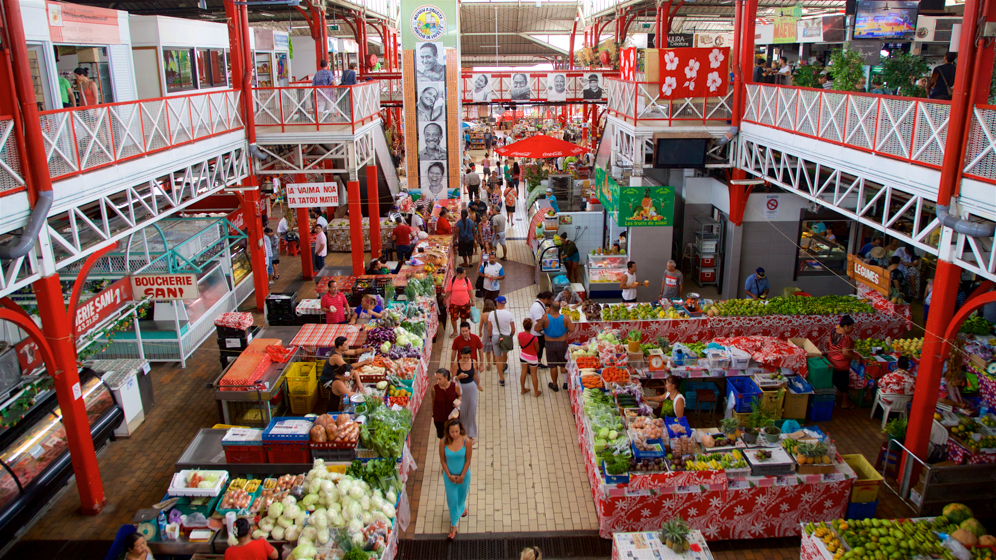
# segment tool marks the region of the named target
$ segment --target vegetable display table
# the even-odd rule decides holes
[[[576,376],[571,379],[569,392],[577,426],[578,437],[598,516],[600,537],[608,539],[615,532],[658,530],[664,521],[680,515],[686,518],[692,528],[702,531],[707,540],[747,539],[798,535],[799,522],[840,519],[846,512],[855,474],[838,456],[833,474],[729,478],[722,470],[673,472],[654,474],[630,474],[628,484],[610,484],[605,481],[593,450],[594,440],[586,421],[581,400],[582,389]]]
[[[615,533],[611,536],[613,540],[611,560],[712,560],[713,556],[701,531],[693,530],[688,535],[689,551],[680,554],[675,552],[662,543],[658,532],[645,532]]]

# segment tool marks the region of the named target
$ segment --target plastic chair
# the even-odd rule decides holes
[[[913,395],[893,394],[883,393],[880,389],[876,394],[871,411],[870,418],[873,418],[876,408],[880,406],[883,410],[882,430],[884,430],[890,414],[894,411],[905,417],[907,416],[906,408],[911,402]]]

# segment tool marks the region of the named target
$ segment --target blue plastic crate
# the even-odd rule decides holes
[[[812,422],[821,422],[830,421],[835,403],[833,402],[816,403],[810,402],[807,413],[808,420]]]
[[[845,519],[850,520],[860,520],[874,518],[879,501],[877,499],[876,501],[864,503],[849,503]]]
[[[677,417],[665,417],[664,420],[670,438],[685,437],[691,437],[692,431],[688,422],[687,417],[675,418]],[[672,429],[675,424],[679,424],[683,426],[686,431],[682,434],[676,434]]]
[[[623,475],[610,475],[607,473],[605,461],[602,459],[602,468],[604,479],[607,484],[629,484],[629,474],[627,473]]]
[[[313,423],[313,419],[298,417],[273,417],[265,430],[264,429],[262,440],[264,441],[303,441],[307,442],[309,439],[309,434],[306,430],[304,434],[287,435],[285,434],[272,434],[272,430],[279,422],[286,421],[304,421]]]
[[[683,387],[687,410],[691,410],[696,407],[697,399],[696,390],[711,390],[719,401],[719,390],[715,383],[707,382],[697,382],[686,380]]]
[[[810,394],[814,392],[814,388],[807,380],[800,376],[794,376],[789,379],[788,389],[791,393],[799,395],[800,394]]]
[[[637,460],[648,459],[665,458],[666,452],[663,443],[661,439],[648,439],[646,443],[660,445],[661,449],[660,451],[644,451],[637,449],[636,445],[631,443],[634,455]]]
[[[837,390],[832,387],[831,388],[815,389],[810,397],[810,403],[825,403],[829,402],[832,403],[836,401],[836,396]]]
[[[751,404],[754,396],[760,397],[762,393],[760,389],[750,377],[727,377],[728,388],[735,394],[736,402],[734,409],[739,413],[752,413]]]

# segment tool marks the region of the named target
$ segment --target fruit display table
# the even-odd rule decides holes
[[[992,545],[980,544],[983,540],[988,541],[993,536],[983,536],[985,529],[972,515],[971,511],[962,504],[950,504],[944,508],[945,514],[934,517],[925,517],[906,519],[837,519],[830,522],[809,522],[801,525],[801,560],[868,560],[876,558],[955,558],[942,543],[941,535],[946,534],[963,544],[973,560],[992,558],[994,551]]]
[[[701,532],[693,529],[688,535],[689,550],[682,553],[675,552],[662,543],[658,532],[641,532],[613,533],[612,560],[712,560],[713,556]]]

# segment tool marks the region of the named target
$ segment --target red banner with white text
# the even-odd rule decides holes
[[[729,64],[730,48],[707,47],[709,48],[680,48],[659,50],[660,86],[660,99],[671,99],[725,96],[728,90],[729,82]]]

